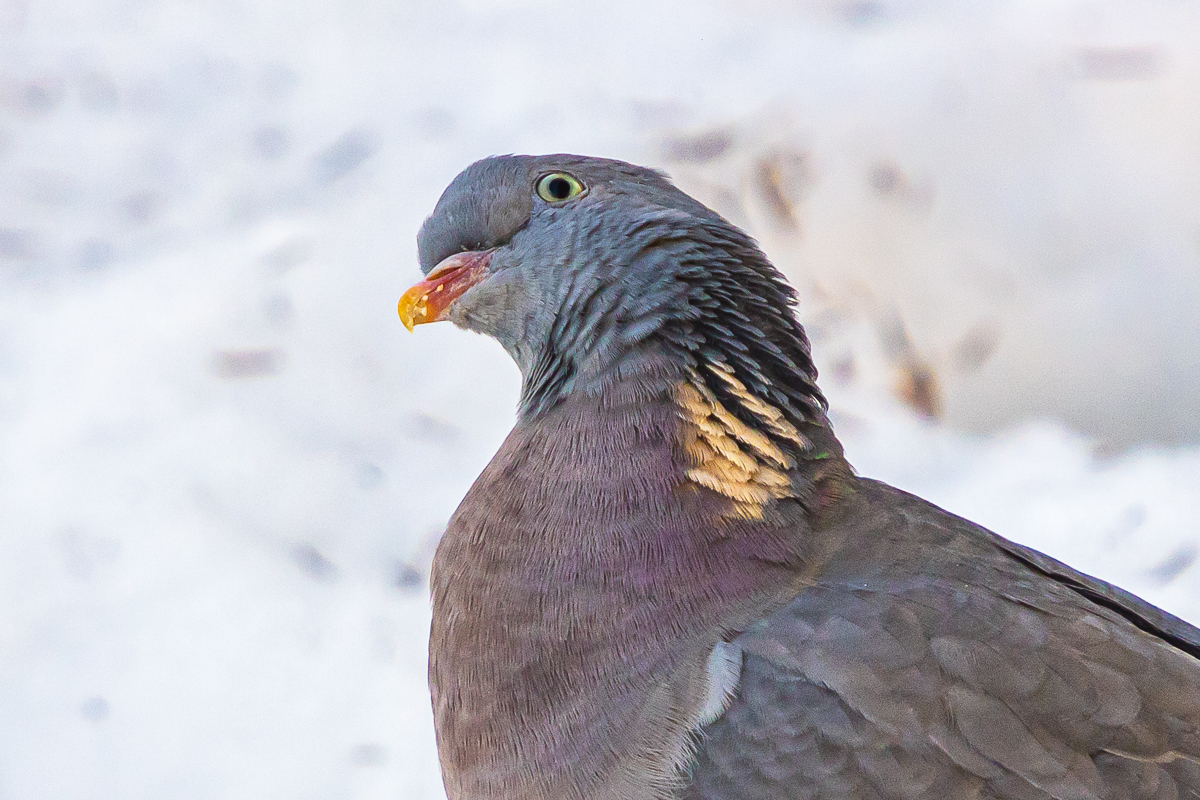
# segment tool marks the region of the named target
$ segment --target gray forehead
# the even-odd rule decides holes
[[[590,188],[606,185],[614,194],[639,196],[649,203],[707,214],[712,213],[678,190],[660,172],[619,161],[564,154],[539,156],[508,155],[486,158],[467,167],[447,187],[418,235],[418,252],[422,271],[428,272],[445,257],[466,250],[484,249],[504,244],[527,224],[534,210],[534,182],[544,173],[562,171],[574,175]]]

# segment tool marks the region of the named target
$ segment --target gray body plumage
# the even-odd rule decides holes
[[[735,640],[745,652],[739,691],[722,718],[708,728],[685,798],[732,800],[812,798],[1200,798],[1200,635],[1195,629],[1130,596],[888,486],[862,480],[855,503],[861,504],[847,548],[827,565],[817,583]]]
[[[600,800],[812,798],[1200,798],[1200,631],[1140,600],[903,493],[853,474],[829,425],[803,330],[791,314],[792,293],[748,237],[647,169],[599,159],[548,156],[488,158],[457,177],[422,230],[419,247],[424,272],[458,251],[490,251],[489,274],[447,308],[444,318],[499,339],[523,370],[523,394],[516,426],[451,520],[434,561],[430,677],[443,773],[451,800]],[[541,176],[561,172],[578,177],[585,191],[561,201],[545,200],[534,189]]]

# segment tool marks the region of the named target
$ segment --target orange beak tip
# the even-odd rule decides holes
[[[397,309],[400,320],[406,329],[411,333],[416,325],[426,321],[426,310],[424,302],[426,295],[419,285],[405,292],[398,302]]]
[[[447,257],[428,273],[423,280],[405,291],[399,300],[397,309],[400,320],[407,330],[412,332],[415,326],[439,320],[458,297],[487,276],[487,266],[490,260],[491,251],[477,252],[463,252]]]

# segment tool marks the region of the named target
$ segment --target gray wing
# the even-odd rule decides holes
[[[880,485],[869,491],[886,494],[887,506],[848,562],[735,640],[745,653],[738,691],[725,714],[705,729],[684,797],[694,800],[788,800],[792,798],[1118,798],[1200,799],[1200,631],[1131,595],[1011,543],[910,496]]]

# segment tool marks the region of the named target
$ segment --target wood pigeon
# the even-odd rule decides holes
[[[806,798],[1200,799],[1200,630],[1142,600],[892,487],[854,474],[831,427],[804,330],[793,315],[795,295],[750,237],[678,189],[660,172],[612,160],[552,155],[493,157],[474,163],[453,180],[419,233],[419,259],[426,278],[403,295],[398,308],[406,327],[442,319],[498,339],[518,364],[524,381],[515,427],[453,515],[433,561],[429,675],[442,773],[450,800],[784,800]]]

